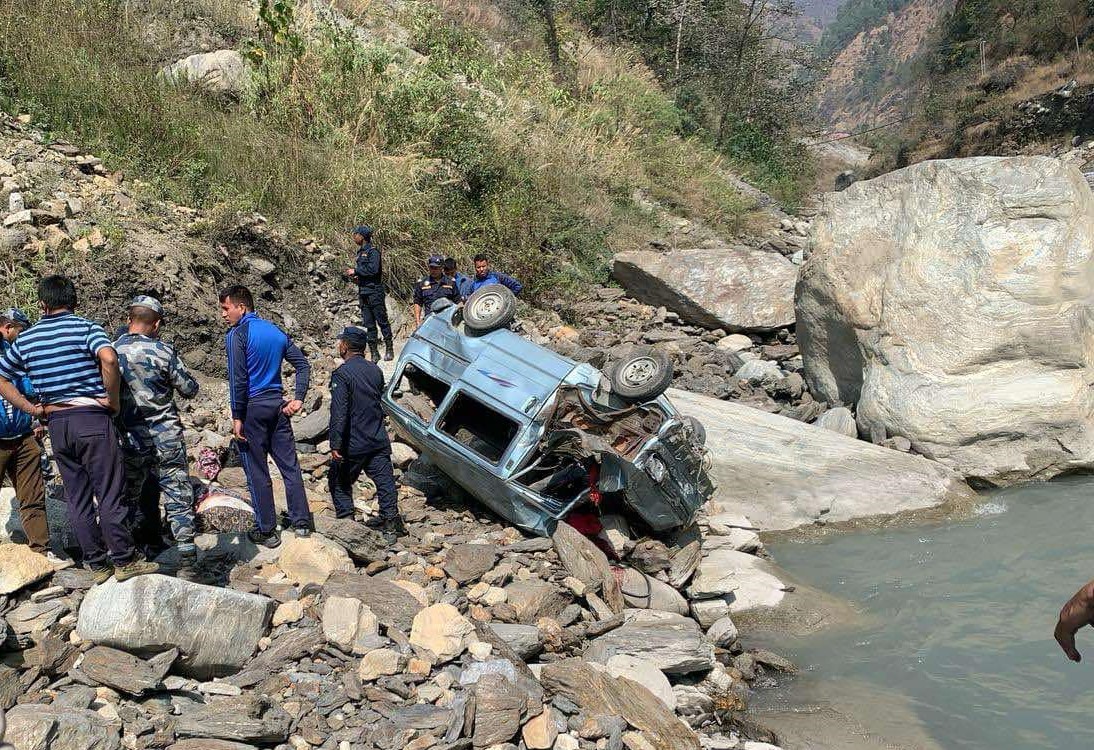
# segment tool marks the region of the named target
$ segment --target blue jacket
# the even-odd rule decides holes
[[[22,437],[30,433],[33,427],[33,420],[31,416],[15,408],[4,399],[0,398],[0,440],[12,439]],[[29,379],[25,376],[12,381],[19,392],[29,399],[34,400],[35,393]],[[0,357],[4,354],[10,346],[6,341],[0,340]]]
[[[390,442],[384,426],[384,415],[380,405],[384,386],[384,376],[379,367],[361,356],[352,356],[332,373],[329,430],[330,448],[340,451],[344,456],[357,458],[377,452],[390,452]]]
[[[356,282],[360,288],[366,288],[370,290],[375,287],[382,286],[382,261],[380,249],[370,242],[366,242],[359,249],[356,258],[354,273]]]
[[[512,291],[514,295],[519,295],[523,289],[523,285],[514,278],[503,273],[492,270],[490,270],[484,278],[480,279],[477,275],[471,280],[470,289],[466,296],[468,296],[475,291],[484,286],[492,284],[500,284],[506,287]]]
[[[282,361],[288,361],[295,369],[295,400],[304,400],[308,389],[311,369],[306,356],[277,325],[258,316],[252,312],[247,312],[238,324],[229,329],[226,339],[229,375],[229,394],[233,419],[245,419],[248,401],[258,398],[266,399],[281,398],[283,394],[281,375]]]
[[[466,300],[467,297],[469,297],[473,290],[473,279],[457,271],[452,278],[462,299]]]

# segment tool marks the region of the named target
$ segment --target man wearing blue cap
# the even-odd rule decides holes
[[[353,487],[363,471],[375,485],[380,514],[366,523],[371,527],[380,529],[391,542],[406,531],[399,513],[389,438],[384,426],[384,417],[380,403],[385,378],[377,365],[364,359],[364,351],[369,342],[367,333],[360,328],[348,327],[340,334],[338,352],[345,362],[332,373],[330,386],[331,404],[329,435],[333,461],[328,476],[330,492],[338,518],[352,518],[354,514]]]
[[[420,326],[424,318],[432,313],[432,306],[435,301],[442,298],[447,298],[458,304],[461,300],[460,293],[453,279],[445,274],[443,269],[444,259],[441,255],[430,255],[427,261],[428,273],[417,281],[414,288],[414,309],[416,325]]]
[[[46,512],[44,484],[41,465],[41,449],[37,439],[42,429],[31,416],[17,409],[0,397],[0,476],[7,476],[15,489],[20,520],[29,547],[36,552],[52,555],[48,548],[50,540]],[[21,332],[30,326],[29,318],[16,307],[0,312],[0,358],[4,355]],[[33,398],[34,392],[29,379],[25,376],[14,382],[21,395]]]
[[[120,421],[124,431],[123,454],[125,464],[127,503],[136,510],[135,541],[153,555],[163,548],[159,500],[162,496],[164,510],[179,553],[179,578],[196,579],[197,553],[192,489],[182,423],[174,400],[175,394],[192,399],[198,392],[198,383],[172,345],[159,338],[164,309],[155,297],[140,295],[130,302],[127,332],[115,341],[122,377]]]
[[[359,302],[363,326],[368,336],[368,345],[374,363],[380,360],[377,336],[377,325],[383,337],[385,345],[384,360],[389,361],[393,359],[393,338],[385,304],[386,292],[382,277],[382,262],[380,249],[371,243],[373,231],[369,226],[358,226],[353,230],[352,237],[358,248],[355,266],[345,271],[347,277],[358,284]]]

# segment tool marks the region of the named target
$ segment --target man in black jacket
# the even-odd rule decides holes
[[[353,231],[352,237],[358,248],[355,267],[345,270],[346,276],[358,284],[359,302],[363,327],[368,336],[368,347],[374,362],[380,360],[377,335],[377,325],[384,339],[385,346],[384,359],[391,362],[394,353],[391,329],[386,309],[385,297],[386,293],[382,278],[381,250],[371,243],[373,231],[369,226],[358,226]]]
[[[329,433],[333,461],[328,475],[330,492],[338,518],[352,518],[354,514],[353,486],[363,471],[375,483],[380,514],[366,522],[369,527],[381,529],[390,540],[406,533],[398,508],[390,444],[385,428],[380,401],[384,386],[384,376],[378,366],[364,357],[365,348],[371,343],[367,333],[360,328],[348,327],[340,334],[338,351],[344,362],[331,375],[331,409]]]

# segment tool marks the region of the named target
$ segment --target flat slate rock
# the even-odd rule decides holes
[[[645,687],[629,679],[614,677],[579,659],[569,659],[545,665],[541,673],[541,683],[549,696],[560,696],[574,702],[585,715],[615,715],[623,717],[629,724],[641,730],[655,750],[699,750],[700,744],[697,735]]]
[[[166,750],[257,750],[256,746],[249,744],[235,742],[222,740],[213,740],[206,738],[200,739],[184,739],[169,746]]]
[[[335,572],[324,585],[324,595],[329,596],[338,596],[358,599],[371,609],[381,623],[394,626],[403,633],[409,633],[415,616],[424,606],[409,592],[389,581],[359,573],[345,573]]]
[[[324,643],[324,637],[320,627],[308,627],[291,630],[277,639],[264,651],[248,663],[245,669],[226,679],[225,682],[243,688],[257,684],[271,675],[283,669],[285,665],[303,658]]]
[[[551,538],[538,537],[523,540],[504,547],[505,552],[522,553],[529,553],[544,552],[552,549],[553,545]]]
[[[264,701],[247,698],[237,698],[218,701],[183,712],[176,720],[176,731],[180,738],[206,738],[264,744],[276,744],[288,740],[291,718],[285,711]]]
[[[444,571],[461,585],[478,580],[484,574],[493,568],[498,555],[497,547],[492,544],[468,544],[455,545],[447,551],[445,560],[442,564]]]
[[[175,648],[158,655],[147,661],[129,653],[105,646],[95,646],[85,654],[78,668],[79,672],[94,682],[130,695],[138,695],[158,688],[179,655],[179,650]]]
[[[715,661],[713,645],[705,638],[697,623],[690,618],[673,613],[650,610],[628,610],[625,624],[597,638],[587,646],[584,655],[585,660],[605,664],[613,656],[620,654],[636,657],[650,662],[666,673],[678,675],[706,671],[714,667]]]
[[[24,704],[11,709],[7,714],[7,729],[4,739],[20,750],[120,750],[121,744],[118,728],[94,711],[37,704]]]
[[[316,531],[344,548],[354,561],[366,563],[384,559],[388,547],[381,533],[351,519],[339,519],[321,515],[316,515],[314,520]]]

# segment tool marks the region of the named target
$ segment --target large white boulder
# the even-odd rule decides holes
[[[275,604],[270,598],[228,589],[203,585],[161,575],[144,575],[120,583],[113,579],[90,589],[80,607],[76,631],[82,640],[139,654],[156,653],[177,646],[184,655],[174,666],[179,673],[202,679],[233,674],[250,660],[267,629]]]
[[[682,413],[696,417],[705,427],[716,487],[717,512],[744,515],[761,530],[782,530],[822,522],[838,522],[930,507],[970,497],[972,492],[956,473],[939,463],[854,439],[823,428],[737,404],[671,388],[667,395]]]
[[[825,197],[824,211],[815,223],[814,249],[802,272],[797,291],[798,334],[808,382],[818,399],[856,403],[860,434],[906,437],[917,452],[951,465],[965,477],[1000,484],[1053,475],[1094,465],[1094,402],[1092,356],[1094,349],[1094,198],[1079,172],[1054,159],[1041,157],[1000,158],[982,157],[921,163]]]
[[[791,325],[794,321],[794,290],[798,268],[781,255],[742,247],[677,250],[666,253],[651,251],[628,251],[617,254],[613,260],[612,274],[633,297],[647,304],[662,305],[696,324],[728,331],[769,330]]]

